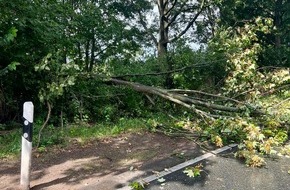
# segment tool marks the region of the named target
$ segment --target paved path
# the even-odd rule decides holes
[[[123,173],[118,176],[111,177],[102,187],[99,182],[81,189],[84,190],[91,190],[96,189],[109,190],[114,189],[121,190],[128,190],[132,189],[127,185],[133,181],[143,181],[150,182],[146,189],[147,190],[290,190],[290,174],[287,173],[290,169],[290,157],[279,157],[276,159],[270,158],[266,158],[267,166],[262,168],[254,168],[248,167],[242,162],[233,157],[233,151],[236,149],[229,146],[206,153],[200,154],[196,158],[176,165],[170,168],[165,169],[154,175],[145,175],[144,179],[137,176],[144,176],[144,173],[136,171],[132,173],[128,172]],[[184,169],[189,166],[199,164],[200,162],[203,166],[203,170],[200,177],[192,178],[187,177],[183,172]],[[113,189],[110,187],[114,181],[111,180],[117,180],[119,185],[115,185]],[[162,178],[166,181],[162,182],[157,181]],[[156,163],[155,167],[162,165]]]
[[[263,168],[251,168],[231,157],[214,156],[202,161],[204,171],[202,172],[200,177],[194,178],[189,178],[183,173],[183,169],[177,171],[162,177],[166,180],[162,183],[157,180],[152,181],[146,189],[151,190],[189,190],[286,190],[290,189],[290,175],[287,173],[290,169],[290,158],[283,157],[274,160],[270,158],[266,159],[267,163],[267,167]]]

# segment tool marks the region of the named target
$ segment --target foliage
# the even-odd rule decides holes
[[[196,1],[105,1],[45,1],[41,0],[29,1],[0,1],[0,122],[7,123],[12,121],[21,122],[21,109],[23,101],[30,100],[34,102],[37,121],[34,134],[38,132],[46,112],[45,102],[52,104],[52,115],[48,127],[44,133],[40,148],[44,151],[47,146],[67,142],[67,138],[80,138],[82,142],[88,139],[108,135],[115,135],[136,128],[150,126],[152,131],[164,129],[167,134],[171,135],[176,132],[183,135],[187,132],[183,128],[192,130],[203,140],[209,140],[217,146],[222,146],[232,142],[239,143],[240,151],[236,156],[245,158],[248,165],[261,166],[264,162],[262,156],[274,154],[277,146],[281,146],[288,140],[290,119],[289,102],[289,64],[289,5],[288,1],[242,1],[238,0]],[[165,103],[162,99],[148,93],[140,94],[131,89],[115,87],[109,79],[112,77],[155,87],[173,87],[196,91],[192,94],[171,92],[169,98],[177,94],[181,98],[202,102],[204,106],[191,104],[191,109],[202,109],[202,113],[209,113],[206,118],[184,112],[183,107]],[[4,154],[19,151],[19,144],[15,130],[0,139]],[[160,14],[159,20],[146,19],[155,2],[159,2]],[[237,108],[235,112],[216,110],[210,106],[214,103],[220,106]],[[9,125],[1,124],[0,130],[5,132],[15,128]],[[159,47],[159,59],[152,55],[155,47]],[[204,47],[197,51],[193,50],[197,41]],[[168,79],[172,79],[172,85],[167,85]],[[197,94],[197,90],[204,90],[207,92]],[[261,110],[260,115],[252,110]],[[152,39],[155,44],[147,43]],[[8,149],[3,147],[6,141]],[[64,127],[71,124],[75,127]],[[167,114],[172,115],[169,120]]]
[[[65,87],[71,86],[75,84],[76,78],[75,73],[80,72],[80,70],[79,66],[73,63],[74,62],[60,64],[62,59],[58,53],[55,54],[57,55],[48,54],[41,62],[41,63],[36,65],[35,67],[35,71],[40,72],[42,76],[44,76],[42,80],[43,87],[41,89],[39,93],[39,98],[41,102],[44,102],[48,100],[50,101],[63,95]]]
[[[212,140],[217,146],[222,145],[226,141],[224,133],[226,131],[235,142],[240,142],[240,150],[236,155],[245,159],[247,164],[253,166],[261,166],[265,163],[260,154],[265,154],[270,155],[276,153],[275,146],[281,146],[288,138],[287,131],[288,121],[287,116],[289,111],[284,109],[282,104],[287,102],[288,98],[288,90],[282,87],[289,83],[289,68],[280,68],[266,69],[258,67],[262,65],[260,56],[265,49],[262,42],[261,34],[265,35],[273,33],[273,20],[270,18],[265,18],[258,16],[258,17],[248,20],[236,25],[225,28],[221,28],[210,44],[210,48],[213,48],[217,54],[223,53],[227,59],[227,63],[226,67],[228,74],[224,82],[225,84],[223,88],[224,92],[227,96],[238,98],[240,100],[245,100],[249,103],[260,109],[267,110],[267,113],[261,118],[255,118],[246,111],[241,117],[234,116],[235,119],[225,119],[219,123],[220,118],[209,124],[213,129],[208,132]],[[230,128],[221,129],[223,123]],[[276,107],[275,105],[275,98],[277,102],[282,101]],[[233,133],[232,125],[237,133]],[[214,127],[216,122],[218,125]],[[281,90],[275,90],[281,88]]]
[[[146,187],[142,184],[138,182],[134,182],[136,181],[133,182],[128,185],[132,188],[130,189],[137,190],[144,190],[145,188]]]
[[[48,147],[55,145],[65,144],[65,138],[66,138],[63,130],[53,126],[54,125],[48,125],[45,131],[43,132],[41,142],[40,140],[39,146],[40,150],[45,148]],[[41,127],[41,122],[39,121],[37,121],[33,127],[33,142],[35,142],[33,145],[36,146],[36,143],[38,140],[38,134]]]
[[[198,165],[188,168],[187,168],[182,172],[185,173],[188,177],[193,178],[198,177],[202,174],[200,174],[203,170],[202,171],[203,166],[202,164],[198,164]]]
[[[8,155],[12,155],[16,153],[20,153],[21,145],[20,147],[21,141],[21,130],[17,129],[18,130],[14,130],[4,135],[5,134],[0,134],[0,158],[7,157]]]
[[[282,146],[288,139],[287,128],[278,120],[282,118],[267,118],[269,119],[262,118],[258,118],[234,117],[232,118],[223,118],[212,120],[208,120],[206,123],[202,120],[193,120],[187,119],[183,122],[178,122],[178,126],[184,128],[188,130],[187,134],[191,133],[198,134],[199,139],[203,141],[208,140],[214,144],[219,147],[232,143],[239,143],[239,150],[236,154],[237,157],[244,159],[247,165],[255,167],[257,166],[261,166],[265,164],[263,156],[268,155],[270,156],[279,153],[277,147]],[[287,148],[285,147],[282,152],[287,152]],[[175,129],[173,133],[178,134]],[[189,135],[184,135],[185,137],[189,137]]]
[[[0,46],[4,47],[8,45],[9,43],[13,42],[13,41],[17,35],[17,31],[18,31],[15,27],[11,27],[7,33],[4,37],[0,37]]]
[[[99,69],[94,67],[98,64],[98,68],[105,67],[106,62],[113,60],[124,59],[130,59],[135,53],[139,46],[137,42],[140,40],[140,33],[137,28],[124,21],[127,18],[133,18],[133,14],[136,9],[134,4],[127,5],[113,1],[98,1],[98,3],[87,1],[72,2],[70,1],[50,1],[43,3],[43,0],[38,0],[30,3],[19,1],[8,2],[4,1],[0,2],[2,8],[0,23],[1,48],[0,49],[1,55],[0,59],[1,63],[0,69],[5,68],[1,74],[9,70],[13,70],[17,67],[17,71],[9,75],[5,74],[5,79],[1,79],[1,92],[5,92],[1,101],[11,112],[6,115],[3,119],[5,121],[18,115],[18,109],[23,101],[32,100],[35,104],[36,109],[43,109],[41,102],[49,101],[57,108],[56,104],[59,104],[61,97],[71,98],[71,94],[66,94],[78,78],[81,71],[91,71],[98,73]],[[132,14],[127,13],[127,7],[133,10]],[[11,28],[8,32],[4,30]],[[12,82],[16,79],[18,83]],[[1,109],[1,113],[6,111]],[[5,45],[4,49],[1,45]]]
[[[254,23],[247,23],[242,27],[234,28],[230,27],[226,29],[221,29],[217,35],[215,39],[213,39],[211,43],[214,49],[224,53],[227,58],[227,66],[228,76],[225,80],[225,86],[224,88],[227,94],[231,95],[235,95],[240,94],[246,91],[252,91],[250,96],[255,97],[259,91],[259,86],[261,81],[263,77],[262,73],[257,72],[257,63],[258,55],[261,51],[261,44],[257,43],[258,38],[257,33],[258,31],[269,32],[272,21],[271,19],[259,17],[255,19]]]
[[[66,125],[64,128],[56,127],[50,124],[43,133],[38,150],[38,151],[43,152],[47,151],[47,149],[53,146],[66,146],[68,143],[76,141],[79,143],[83,144],[96,139],[117,135],[126,132],[136,132],[141,131],[147,128],[142,119],[122,118],[120,120],[114,123],[110,122],[105,122],[97,124],[91,125],[84,123]],[[0,134],[0,157],[6,157],[20,153],[21,141],[21,136],[22,132],[19,128],[10,131],[6,131],[5,135]],[[34,142],[37,142],[37,135],[41,127],[41,121],[35,121],[33,128],[33,142]],[[33,143],[33,147],[37,144]]]
[[[288,145],[284,146],[280,151],[280,154],[290,156],[290,145]]]
[[[177,72],[172,73],[173,80],[175,88],[184,89],[203,89],[208,85],[207,91],[215,91],[217,86],[221,79],[223,79],[225,75],[225,69],[223,63],[225,59],[224,57],[218,57],[215,55],[213,56],[211,51],[205,51],[201,50],[197,51],[192,50],[189,46],[184,45],[183,41],[179,41],[172,52],[168,61],[174,63],[172,70],[177,70]]]
[[[1,76],[0,85],[1,85],[0,92],[0,122],[6,118],[10,111],[8,107],[10,106],[7,106],[11,103],[12,99],[6,96],[5,92],[2,87],[3,83],[2,80],[7,74],[8,73],[16,70],[16,67],[20,65],[20,63],[13,60],[10,60],[12,61],[0,65],[0,78]],[[4,34],[3,33],[0,29],[0,51],[3,50],[4,50],[11,45],[11,44],[17,36],[17,31],[18,31],[14,26],[10,28],[9,31]],[[1,36],[4,35],[3,37]]]
[[[251,20],[260,16],[270,18],[274,21],[273,29],[275,30],[270,34],[260,33],[260,40],[267,44],[272,44],[277,43],[277,39],[283,36],[280,43],[283,44],[287,44],[287,40],[289,43],[289,33],[287,33],[287,28],[289,27],[288,23],[289,19],[289,7],[290,5],[288,1],[281,0],[275,1],[268,0],[258,1],[244,0],[246,1],[232,0],[223,0],[218,3],[220,11],[220,20],[222,25],[231,26],[235,25],[239,26],[243,26],[245,22]]]

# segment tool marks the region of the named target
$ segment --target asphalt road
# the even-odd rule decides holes
[[[262,168],[252,168],[247,166],[231,156],[230,157],[218,156],[212,156],[200,162],[203,164],[203,170],[200,177],[192,178],[187,177],[183,172],[184,168],[170,174],[163,176],[164,182],[160,182],[157,180],[152,181],[146,189],[151,190],[161,190],[159,189],[168,190],[290,190],[290,174],[287,173],[290,169],[290,158],[280,157],[277,159],[266,158],[267,166]]]

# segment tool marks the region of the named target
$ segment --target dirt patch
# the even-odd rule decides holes
[[[123,134],[117,137],[107,138],[91,142],[84,145],[72,142],[71,145],[65,148],[54,148],[45,153],[41,153],[34,152],[32,162],[31,185],[31,189],[35,190],[40,189],[48,189],[52,190],[56,189],[93,189],[108,190],[121,188],[126,186],[133,181],[152,174],[165,168],[170,167],[185,160],[190,159],[203,153],[194,142],[181,138],[172,138],[156,133],[141,132],[137,133]],[[0,160],[0,189],[19,189],[20,164],[20,159],[18,160]]]

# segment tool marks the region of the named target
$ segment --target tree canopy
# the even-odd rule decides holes
[[[24,101],[30,100],[34,102],[37,112],[37,121],[45,121],[42,130],[48,122],[56,126],[77,121],[96,122],[102,120],[113,121],[119,117],[143,117],[150,112],[170,112],[192,121],[193,129],[197,123],[202,130],[211,133],[206,136],[218,145],[223,145],[222,141],[238,140],[243,144],[241,156],[249,158],[249,162],[253,161],[251,155],[256,151],[271,153],[270,147],[276,143],[283,144],[289,131],[289,89],[290,79],[289,75],[290,57],[290,3],[286,0],[256,0],[252,1],[228,0],[199,0],[195,1],[173,0],[126,0],[122,1],[112,0],[50,0],[10,1],[0,0],[0,121],[6,129],[14,128],[8,122],[21,120],[21,108]]]

